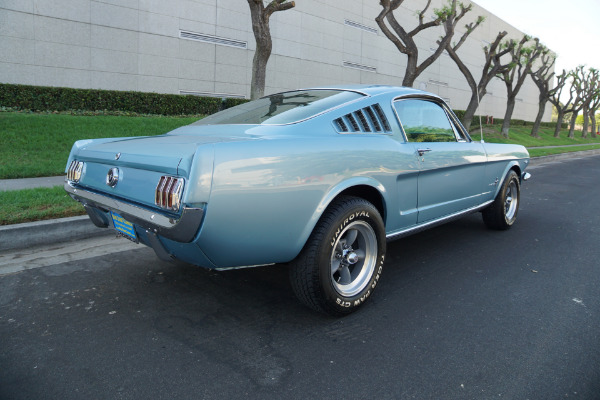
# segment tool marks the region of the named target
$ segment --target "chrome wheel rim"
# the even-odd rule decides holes
[[[354,221],[344,228],[335,242],[331,256],[330,268],[330,275],[333,286],[340,295],[347,297],[353,296],[361,292],[369,283],[375,269],[377,253],[377,240],[375,232],[371,226],[363,221]]]
[[[518,193],[517,182],[513,179],[509,184],[506,191],[504,209],[505,207],[505,216],[508,223],[514,220],[517,211],[518,203]]]

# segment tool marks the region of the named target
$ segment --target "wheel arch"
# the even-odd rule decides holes
[[[521,181],[521,167],[518,161],[516,160],[507,164],[507,165],[503,173],[502,178],[498,184],[497,184],[494,196],[494,198],[497,196],[503,185],[506,178],[510,172],[510,171],[514,171],[517,175],[519,177],[519,181]]]
[[[379,211],[385,226],[387,213],[387,193],[383,184],[371,178],[365,177],[355,177],[331,188],[324,196],[307,224],[301,237],[302,248],[305,245],[318,222],[321,218],[323,214],[332,203],[341,196],[352,196],[362,198],[370,202]]]

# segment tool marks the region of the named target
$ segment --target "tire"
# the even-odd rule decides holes
[[[362,198],[343,196],[334,201],[326,210],[317,224],[299,256],[292,262],[290,270],[290,281],[295,294],[302,303],[314,310],[335,316],[341,316],[353,312],[370,297],[381,276],[386,248],[385,228],[378,210],[370,203]]]
[[[506,230],[512,227],[517,217],[520,199],[520,182],[517,173],[512,169],[507,175],[497,196],[493,203],[487,208],[483,210],[482,215],[484,223],[488,228],[496,230]]]

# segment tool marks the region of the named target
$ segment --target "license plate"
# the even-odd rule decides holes
[[[118,234],[128,239],[138,243],[138,239],[133,224],[128,221],[117,213],[111,211],[111,215],[113,222],[114,227]]]

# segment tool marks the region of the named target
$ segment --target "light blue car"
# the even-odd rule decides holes
[[[471,139],[449,107],[438,96],[409,88],[382,86],[348,86],[307,89],[274,94],[220,112],[161,136],[134,138],[83,140],[74,144],[67,164],[65,190],[83,205],[92,221],[99,227],[110,227],[125,238],[152,247],[160,259],[177,259],[211,269],[226,269],[290,262],[291,285],[301,302],[318,311],[340,316],[355,310],[369,298],[381,277],[387,242],[480,210],[489,228],[505,230],[514,224],[518,211],[521,182],[530,176],[524,172],[530,159],[527,150],[518,145],[480,143]]]

